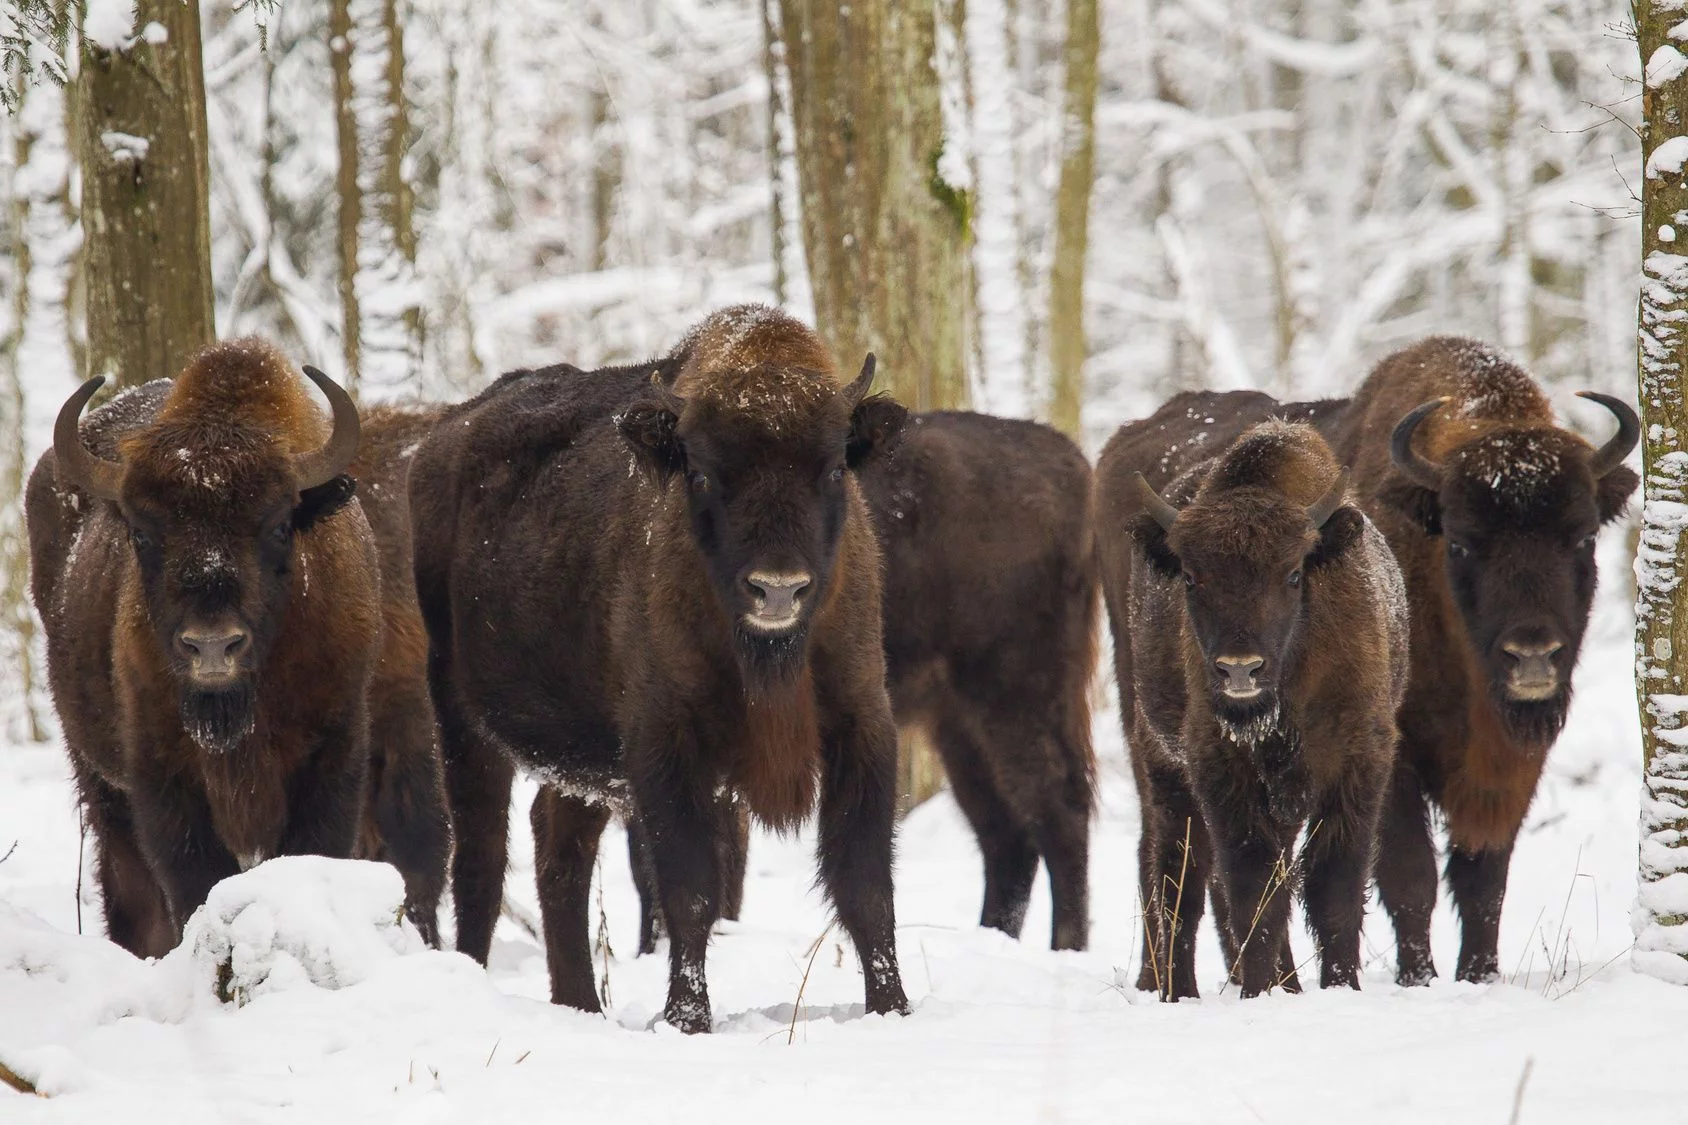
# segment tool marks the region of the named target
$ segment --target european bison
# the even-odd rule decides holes
[[[554,1002],[598,1011],[587,937],[587,892],[599,837],[613,806],[632,806],[646,831],[671,947],[666,1020],[691,1033],[710,1029],[704,951],[723,896],[718,850],[735,795],[765,824],[789,830],[820,800],[819,877],[862,959],[869,1012],[906,1011],[896,958],[891,874],[896,734],[884,683],[878,550],[854,472],[898,431],[905,412],[891,400],[867,396],[874,362],[843,386],[818,336],[776,310],[747,305],[708,316],[663,363],[583,374],[571,368],[515,373],[445,415],[414,458],[411,493],[418,592],[430,639],[430,665],[459,845],[453,874],[460,948],[485,961],[503,887],[511,762],[519,762],[548,781],[535,806],[536,864]]]
[[[1053,902],[1052,947],[1084,950],[1088,934],[1088,835],[1095,794],[1088,688],[1095,661],[1097,591],[1089,509],[1090,467],[1074,443],[1047,426],[960,411],[911,416],[894,456],[871,459],[859,476],[885,559],[883,627],[890,695],[897,723],[928,732],[944,764],[954,795],[976,835],[986,872],[980,924],[1019,937],[1040,855],[1049,872]],[[724,916],[736,918],[742,896],[747,824],[722,843],[729,896]],[[654,906],[649,877],[639,877],[642,953],[654,948]],[[628,826],[635,876],[644,864],[636,823]]]
[[[375,544],[346,470],[359,446],[359,417],[348,396],[321,373],[305,369],[333,406],[332,430],[285,359],[261,340],[238,340],[206,348],[174,382],[162,380],[125,392],[78,424],[80,413],[104,379],[88,380],[62,407],[49,451],[31,475],[27,496],[33,596],[46,630],[50,681],[96,853],[109,936],[139,956],[160,956],[178,941],[182,925],[218,880],[281,853],[350,856],[357,844],[369,747],[369,688],[382,646],[382,593]],[[429,927],[428,903],[413,900],[417,924]]]
[[[1218,417],[1179,398],[1150,418],[1124,427],[1106,445],[1097,467],[1097,535],[1103,587],[1114,637],[1123,718],[1144,813],[1140,876],[1145,910],[1144,962],[1138,985],[1173,1000],[1198,994],[1192,954],[1211,867],[1216,866],[1220,934],[1245,997],[1279,986],[1299,988],[1288,942],[1290,884],[1299,883],[1320,953],[1322,986],[1358,986],[1360,928],[1381,803],[1396,748],[1395,710],[1405,685],[1406,608],[1400,577],[1381,535],[1346,500],[1347,478],[1311,426],[1272,420],[1253,425],[1222,451],[1196,437]],[[1292,876],[1290,854],[1305,824],[1309,831]],[[1163,497],[1145,477],[1173,478]]]
[[[1608,396],[1583,392],[1618,418],[1618,433],[1599,449],[1555,425],[1549,401],[1527,373],[1495,350],[1473,340],[1435,336],[1384,359],[1361,385],[1332,443],[1353,466],[1359,501],[1389,541],[1403,571],[1412,608],[1411,678],[1400,718],[1403,741],[1383,827],[1377,883],[1397,933],[1399,983],[1420,985],[1435,976],[1428,931],[1438,884],[1426,802],[1433,802],[1445,815],[1450,844],[1446,872],[1462,925],[1458,979],[1482,982],[1496,975],[1499,925],[1512,846],[1569,706],[1571,679],[1596,585],[1595,542],[1598,527],[1620,516],[1639,478],[1621,463],[1639,440],[1639,421],[1631,408]]]

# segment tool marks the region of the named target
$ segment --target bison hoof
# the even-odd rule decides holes
[[[1408,966],[1404,965],[1398,968],[1396,979],[1397,985],[1401,987],[1419,987],[1428,986],[1437,974],[1432,966],[1428,965]]]
[[[677,1000],[671,999],[665,1008],[663,1018],[665,1022],[687,1035],[711,1033],[712,1029],[712,1017],[707,1000],[700,1001],[696,998],[689,997]]]

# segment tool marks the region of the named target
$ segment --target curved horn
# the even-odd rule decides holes
[[[1162,528],[1169,531],[1178,517],[1179,510],[1163,498],[1147,481],[1141,472],[1135,472],[1133,476],[1133,484],[1138,494],[1139,500],[1146,512],[1151,515]]]
[[[1327,493],[1307,509],[1308,518],[1315,529],[1321,529],[1334,513],[1343,503],[1347,493],[1350,477],[1350,469],[1344,466],[1339,472],[1332,486]]]
[[[872,383],[876,367],[876,355],[870,352],[866,356],[860,373],[856,379],[845,388],[844,393],[853,406],[860,403],[867,393]]]
[[[1446,403],[1448,398],[1440,398],[1421,405],[1403,417],[1394,429],[1391,440],[1391,457],[1395,467],[1413,483],[1430,490],[1439,490],[1441,483],[1441,466],[1421,456],[1412,449],[1412,438],[1416,429],[1423,419]]]
[[[61,482],[72,485],[97,498],[112,501],[118,500],[123,470],[121,464],[98,456],[89,451],[82,441],[79,428],[80,416],[87,403],[105,382],[105,376],[94,376],[83,383],[62,406],[55,423],[53,441],[57,473]]]
[[[357,408],[345,391],[316,367],[305,365],[302,369],[330,401],[333,419],[333,429],[327,443],[317,452],[294,456],[294,466],[298,489],[302,491],[325,484],[344,471],[356,455],[361,435],[361,426]]]
[[[1619,427],[1617,433],[1595,452],[1590,461],[1590,468],[1595,478],[1599,479],[1622,463],[1639,440],[1641,432],[1640,421],[1635,411],[1624,402],[1614,397],[1593,391],[1578,392],[1579,397],[1598,403],[1606,408],[1616,417]]]

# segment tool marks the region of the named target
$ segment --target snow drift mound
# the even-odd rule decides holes
[[[189,957],[196,987],[205,986],[221,1001],[241,1005],[262,994],[307,986],[336,989],[363,982],[379,962],[426,948],[418,932],[403,917],[404,887],[398,872],[389,864],[308,856],[275,858],[214,886],[205,904],[188,920],[182,945],[170,958]]]

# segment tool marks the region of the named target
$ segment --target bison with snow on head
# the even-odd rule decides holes
[[[1450,843],[1446,872],[1463,928],[1457,971],[1459,979],[1481,981],[1496,975],[1499,922],[1513,844],[1569,705],[1571,678],[1589,616],[1596,582],[1594,548],[1598,529],[1621,514],[1639,479],[1623,462],[1639,440],[1639,421],[1632,408],[1608,396],[1583,392],[1617,417],[1618,432],[1599,448],[1556,425],[1546,396],[1526,372],[1485,344],[1436,336],[1384,359],[1360,386],[1332,444],[1354,466],[1356,495],[1391,545],[1404,573],[1412,609],[1411,676],[1401,715],[1402,747],[1384,823],[1377,884],[1397,932],[1399,982],[1420,985],[1435,976],[1428,931],[1438,883],[1426,802],[1444,812]]]
[[[349,857],[358,839],[370,745],[369,687],[383,644],[381,582],[374,541],[345,470],[359,448],[359,415],[346,393],[314,369],[305,369],[333,406],[331,427],[288,362],[261,340],[238,340],[206,348],[175,381],[158,380],[122,394],[78,423],[81,411],[104,380],[92,378],[67,401],[26,494],[33,596],[46,628],[50,680],[88,824],[93,828],[108,934],[143,957],[167,952],[215,883],[270,856],[307,853]],[[413,919],[432,938],[434,912],[427,863],[405,870]],[[386,754],[438,761],[431,742],[386,748]],[[450,837],[441,835],[427,851],[440,869]]]
[[[416,455],[411,481],[417,588],[430,640],[430,665],[459,845],[452,872],[460,948],[485,961],[503,887],[512,764],[529,768],[547,782],[535,804],[536,864],[554,1001],[598,1011],[588,940],[587,895],[600,834],[613,808],[636,813],[646,835],[671,953],[666,1019],[688,1032],[711,1028],[704,953],[725,892],[720,848],[736,796],[765,824],[791,829],[819,802],[819,876],[862,961],[870,1013],[906,1010],[896,959],[891,873],[896,747],[881,646],[879,552],[854,472],[901,428],[903,408],[868,393],[873,359],[846,385],[814,332],[776,310],[741,306],[711,315],[659,363],[587,373],[565,367],[507,375],[478,397],[446,412]]]
[[[1218,453],[1194,438],[1213,416],[1183,417],[1183,403],[1120,430],[1105,447],[1097,468],[1098,553],[1115,644],[1123,716],[1145,813],[1139,863],[1147,922],[1140,985],[1172,1000],[1197,995],[1193,941],[1211,876],[1229,968],[1248,997],[1274,987],[1299,988],[1288,939],[1291,892],[1299,884],[1320,955],[1320,985],[1358,987],[1360,929],[1379,812],[1396,750],[1395,710],[1405,685],[1406,606],[1398,572],[1382,537],[1347,499],[1347,477],[1312,427],[1272,420],[1255,425]],[[1162,495],[1144,474],[1172,479]],[[1308,835],[1297,859],[1291,855],[1305,825]]]

